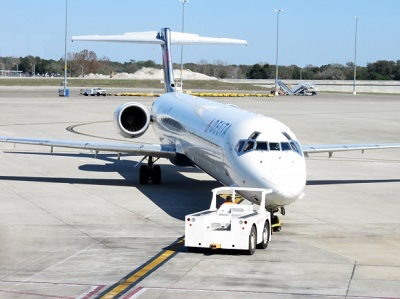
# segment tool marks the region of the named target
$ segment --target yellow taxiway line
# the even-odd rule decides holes
[[[162,265],[166,262],[176,254],[178,249],[184,244],[184,238],[182,237],[162,251],[155,256],[146,263],[129,274],[124,278],[109,288],[101,294],[96,298],[105,299],[109,299],[114,298],[121,295],[126,292],[152,272]]]

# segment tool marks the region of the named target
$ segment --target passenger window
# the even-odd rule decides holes
[[[245,152],[251,151],[254,147],[254,141],[248,141],[244,149],[244,153]]]
[[[279,151],[280,149],[280,144],[276,142],[271,142],[269,143],[270,147],[270,150],[273,151]]]
[[[286,142],[282,142],[281,145],[281,150],[284,151],[290,151],[291,149],[290,145],[288,145],[290,144]]]
[[[267,151],[268,151],[268,142],[264,141],[259,141],[261,142],[257,142],[256,145],[256,150]]]

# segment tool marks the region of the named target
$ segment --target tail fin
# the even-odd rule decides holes
[[[169,28],[162,28],[160,32],[153,31],[143,32],[136,32],[126,33],[122,35],[115,35],[103,36],[99,35],[77,36],[72,36],[72,41],[91,41],[114,42],[136,43],[151,44],[160,44],[162,48],[165,89],[166,92],[176,92],[176,87],[173,75],[172,58],[171,60],[170,47],[172,45],[215,45],[232,44],[247,45],[247,41],[237,39],[221,38],[203,37],[195,34],[176,32],[171,32]]]

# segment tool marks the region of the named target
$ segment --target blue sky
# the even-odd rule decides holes
[[[185,46],[183,58],[184,62],[198,62],[203,59],[211,63],[219,60],[229,64],[245,64],[266,63],[275,64],[276,38],[276,13],[274,9],[284,9],[279,18],[279,64],[284,65],[296,64],[301,67],[309,64],[319,66],[331,63],[345,63],[354,60],[355,16],[360,16],[358,24],[357,64],[362,65],[379,60],[400,60],[400,41],[399,37],[400,23],[400,1],[396,0],[255,0],[190,0],[185,5],[185,32],[196,33],[206,36],[239,38],[248,40],[248,46]],[[106,56],[112,60],[122,62],[132,60],[153,60],[160,64],[161,58],[159,46],[84,42],[70,42],[70,36],[75,35],[102,34],[121,34],[126,32],[158,30],[162,27],[170,27],[172,31],[182,31],[182,3],[176,0],[68,0],[68,52],[78,52],[84,49],[94,50],[99,57]],[[38,56],[48,59],[61,59],[64,54],[65,0],[0,0],[1,5],[0,22],[0,56],[23,57],[29,55]],[[172,56],[175,62],[180,62],[180,47],[174,47]]]

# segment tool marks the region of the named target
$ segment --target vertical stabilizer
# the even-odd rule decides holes
[[[162,28],[160,32],[158,33],[157,38],[165,42],[161,44],[162,50],[163,69],[164,73],[165,88],[165,92],[175,92],[176,90],[176,86],[174,80],[172,61],[171,54],[171,32],[169,28]]]

